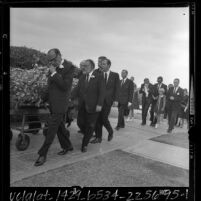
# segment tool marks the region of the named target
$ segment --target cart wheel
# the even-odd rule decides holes
[[[30,137],[28,135],[24,134],[24,139],[23,141],[23,137],[21,133],[18,135],[18,137],[16,143],[16,147],[19,151],[23,151],[27,149],[29,145],[30,141]]]
[[[11,142],[13,135],[13,133],[10,129],[10,140]]]
[[[34,130],[31,132],[34,136],[35,135],[39,133],[39,129],[38,130]]]
[[[40,129],[36,129],[31,131],[28,129],[24,130],[25,133],[29,133],[34,135],[39,134],[37,133],[41,130]]]

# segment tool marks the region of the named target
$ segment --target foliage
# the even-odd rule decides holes
[[[11,46],[10,49],[10,66],[17,68],[25,69],[29,69],[33,68],[35,64],[37,64],[41,66],[45,66],[47,65],[47,61],[46,54],[34,49],[25,47],[26,46],[22,47]]]

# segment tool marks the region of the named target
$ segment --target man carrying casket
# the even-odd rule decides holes
[[[70,95],[72,85],[74,69],[73,64],[65,60],[62,60],[61,54],[59,50],[55,48],[48,51],[47,55],[49,63],[49,68],[50,74],[48,80],[48,88],[47,93],[44,94],[43,100],[48,101],[50,108],[50,112],[51,114],[48,123],[48,128],[46,137],[44,142],[42,146],[38,152],[39,156],[35,163],[35,166],[39,166],[44,164],[46,160],[47,153],[55,137],[57,132],[58,137],[62,150],[57,154],[64,155],[69,151],[73,150],[71,142],[69,138],[70,135],[68,130],[65,127],[65,116],[68,106],[68,102]]]

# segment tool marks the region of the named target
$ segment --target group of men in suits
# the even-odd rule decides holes
[[[173,84],[174,85],[168,88],[170,89],[167,89],[167,85],[163,84],[163,79],[160,75],[157,79],[157,83],[153,85],[150,83],[148,78],[145,78],[143,83],[139,91],[142,95],[142,121],[141,125],[146,125],[147,114],[150,107],[151,107],[150,112],[150,122],[151,120],[150,126],[155,126],[156,122],[155,123],[154,113],[154,109],[156,105],[159,94],[159,89],[163,88],[164,90],[164,94],[166,97],[166,107],[168,119],[168,127],[167,131],[168,133],[172,133],[177,117],[180,111],[182,98],[183,98],[183,90],[179,85],[180,80],[178,78],[174,79]]]
[[[60,51],[56,48],[48,51],[47,55],[49,68],[48,85],[48,89],[42,98],[44,102],[49,101],[50,117],[48,123],[48,127],[44,142],[38,152],[39,156],[35,163],[35,166],[43,165],[46,161],[47,154],[56,134],[57,134],[62,150],[57,154],[64,155],[69,151],[73,151],[73,147],[69,137],[71,136],[65,125],[65,115],[70,100],[78,99],[78,115],[77,122],[81,132],[83,133],[83,138],[81,148],[82,153],[87,151],[87,147],[94,132],[95,132],[95,136],[90,143],[101,143],[102,139],[102,130],[104,126],[108,132],[108,141],[112,141],[114,132],[109,120],[109,116],[112,105],[118,105],[119,110],[118,123],[116,129],[117,130],[124,127],[124,110],[129,102],[130,105],[132,101],[133,86],[131,81],[127,79],[128,71],[123,69],[122,74],[122,80],[120,81],[118,73],[111,71],[111,61],[105,57],[99,57],[98,62],[98,69],[95,69],[95,63],[90,59],[84,60],[80,65],[82,72],[77,85],[71,92],[74,69],[72,63],[62,59]]]
[[[73,151],[73,147],[69,137],[71,136],[65,125],[65,116],[69,103],[69,99],[73,100],[78,99],[78,112],[77,123],[83,136],[81,148],[81,152],[86,152],[89,143],[101,143],[103,126],[105,127],[108,133],[108,141],[112,141],[114,132],[109,120],[109,116],[112,105],[118,106],[118,121],[115,129],[118,130],[125,127],[124,116],[125,110],[132,105],[134,90],[134,84],[131,80],[127,78],[128,74],[127,70],[122,70],[121,75],[122,79],[120,80],[118,73],[111,71],[111,61],[107,58],[103,56],[98,58],[98,67],[96,70],[94,60],[89,59],[82,61],[80,65],[82,72],[77,85],[71,92],[74,70],[73,64],[63,59],[59,50],[55,48],[48,51],[47,55],[49,68],[48,85],[48,89],[42,98],[44,102],[48,100],[50,112],[50,117],[48,123],[48,127],[44,143],[38,152],[39,156],[35,163],[35,166],[39,166],[45,163],[48,151],[56,135],[57,134],[62,150],[57,154],[64,155],[69,151]],[[179,79],[174,79],[174,86],[167,91],[167,86],[162,83],[163,79],[162,77],[158,77],[158,83],[154,85],[150,84],[148,78],[145,78],[139,92],[142,93],[142,125],[146,125],[146,118],[148,110],[151,104],[151,125],[155,124],[153,117],[153,109],[158,96],[158,91],[160,88],[164,88],[168,101],[168,119],[169,125],[168,132],[172,131],[174,127],[174,123],[179,109],[178,109],[183,93],[182,89],[179,86]],[[91,140],[94,132],[95,134],[94,138]]]
[[[109,120],[109,116],[112,106],[118,106],[119,115],[118,116],[118,121],[117,125],[115,129],[118,130],[121,128],[125,127],[124,118],[124,111],[128,105],[132,103],[133,94],[134,86],[133,82],[127,78],[128,72],[127,70],[122,70],[122,80],[119,79],[118,73],[111,71],[111,62],[107,57],[102,56],[98,58],[98,68],[92,70],[95,75],[100,77],[99,82],[103,83],[102,87],[104,87],[103,93],[100,94],[101,98],[101,111],[93,111],[96,112],[95,116],[93,119],[94,123],[91,131],[93,130],[95,134],[94,138],[90,142],[89,140],[92,136],[93,132],[91,132],[89,136],[86,131],[87,124],[82,119],[87,119],[84,111],[85,106],[79,103],[78,112],[77,123],[80,130],[84,135],[84,139],[86,135],[88,138],[87,143],[83,144],[81,149],[83,153],[87,151],[87,146],[89,142],[94,144],[102,142],[102,134],[103,126],[105,127],[108,133],[108,141],[111,141],[113,138],[113,134],[114,132]],[[83,71],[83,74],[80,79],[77,86],[72,93],[72,100],[76,97],[79,99],[80,90],[81,86],[85,86],[83,82],[80,86],[81,79],[86,79],[87,75],[86,71],[84,66],[87,65],[87,60],[80,62],[80,66]],[[90,90],[87,92],[91,94],[91,98],[95,101],[94,94],[95,93]],[[95,89],[95,85],[91,82],[88,83]],[[97,87],[95,92],[101,92]],[[90,95],[88,95],[87,98],[90,99]],[[81,91],[85,92],[83,89]]]

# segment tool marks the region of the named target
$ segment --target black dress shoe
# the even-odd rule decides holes
[[[120,128],[121,127],[117,126],[114,128],[118,131]]]
[[[113,135],[108,135],[108,141],[111,141],[113,139]]]
[[[85,133],[81,130],[78,130],[78,133],[83,134]]]
[[[66,149],[61,150],[63,151],[58,152],[58,155],[63,155],[67,154],[68,150]]]
[[[154,125],[151,121],[150,126],[154,127]]]
[[[172,129],[168,129],[167,132],[168,133],[172,133]]]
[[[108,137],[108,141],[111,141],[113,138],[113,131],[109,133]]]
[[[85,146],[84,147],[83,146],[81,150],[84,154],[84,152],[87,152],[87,147]]]
[[[93,144],[97,143],[101,143],[102,141],[102,139],[100,138],[96,138],[92,140],[91,143]]]
[[[67,151],[73,151],[75,149],[72,147],[68,148],[67,147]]]
[[[142,126],[146,125],[146,123],[141,123]]]
[[[36,161],[34,165],[36,166],[40,166],[44,164],[46,161],[46,157],[44,156],[39,156],[39,157]]]

